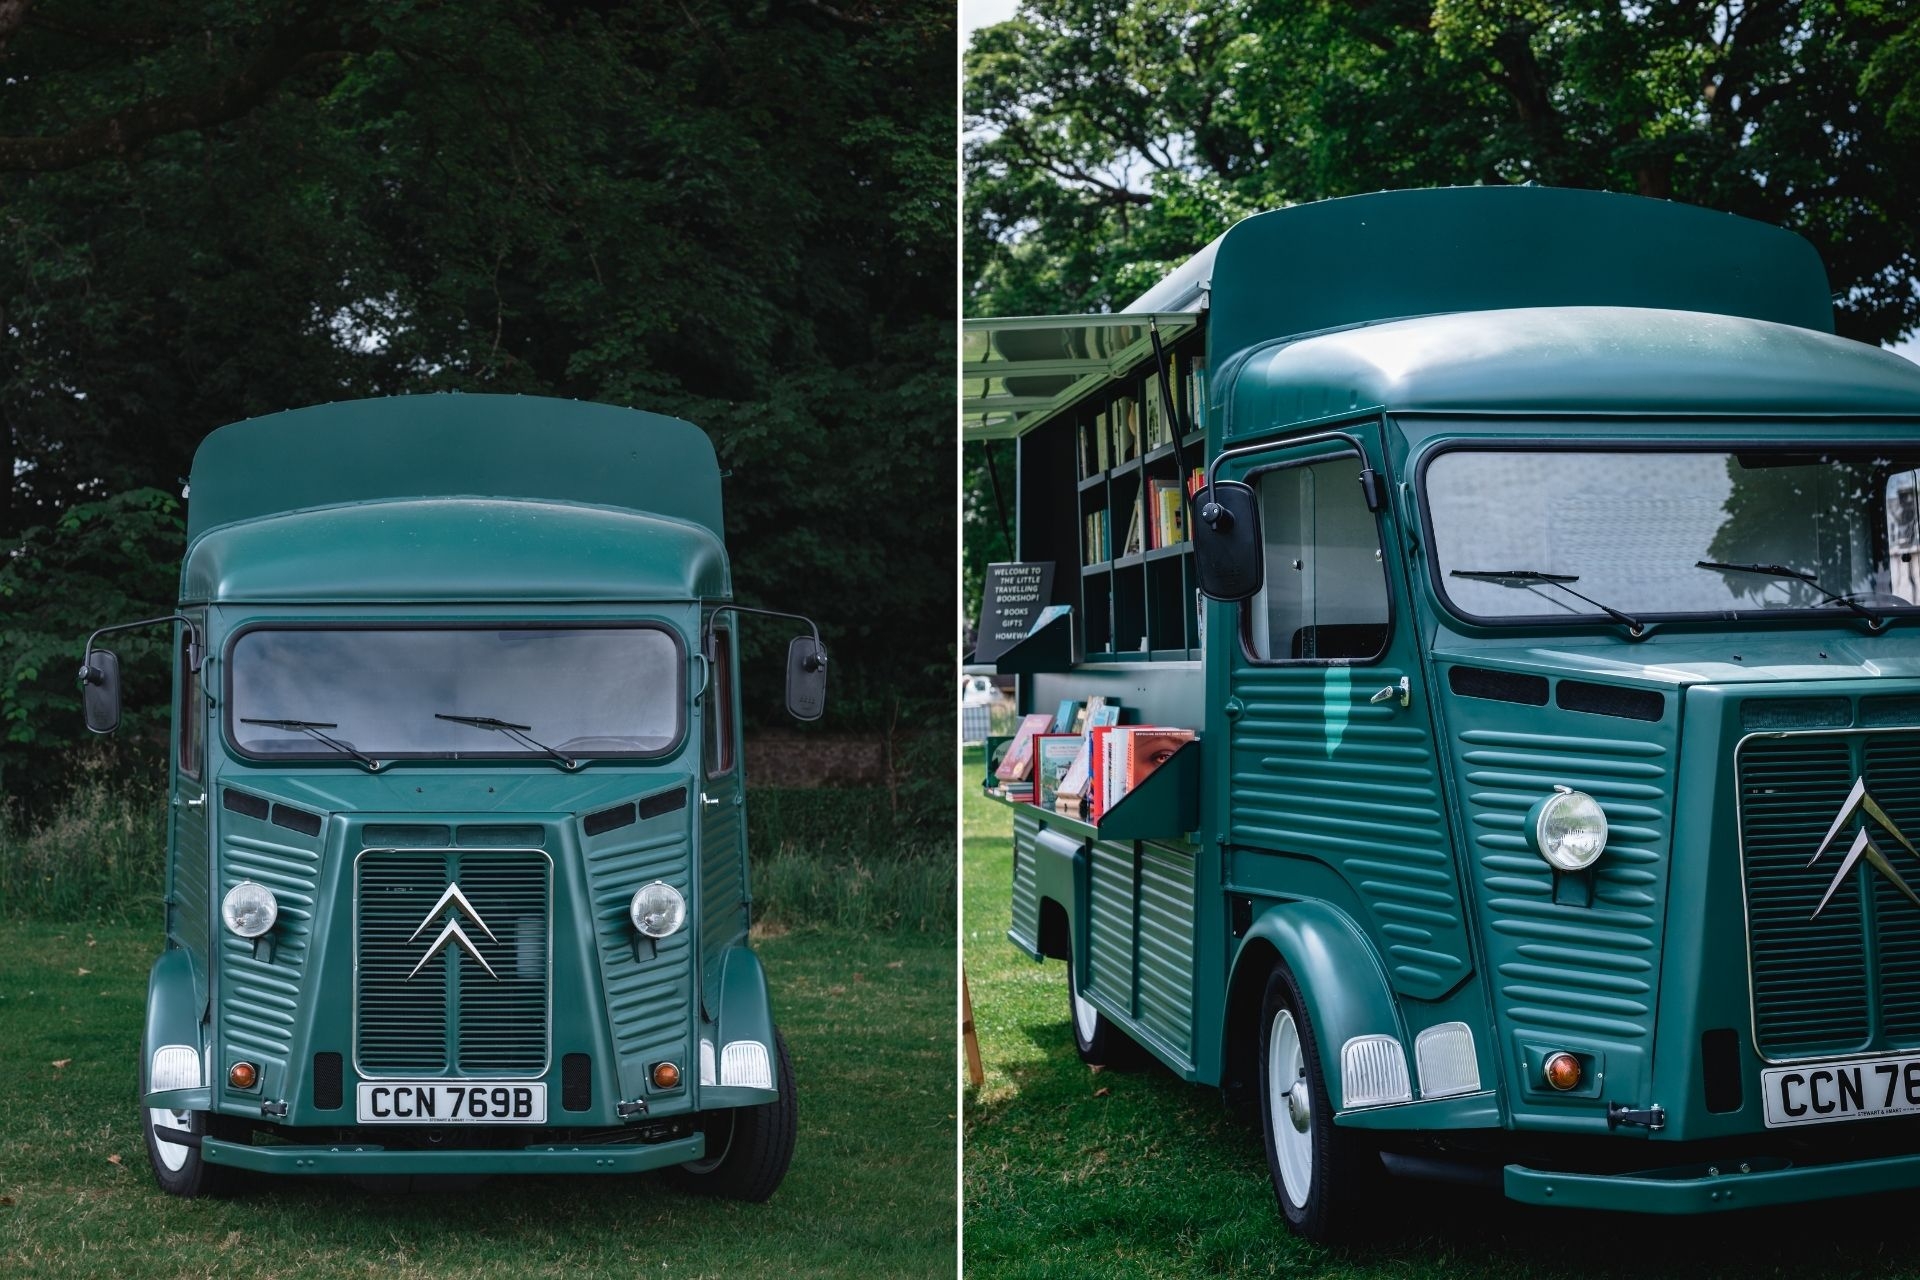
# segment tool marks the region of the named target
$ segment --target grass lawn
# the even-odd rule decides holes
[[[963,955],[985,1067],[985,1085],[967,1091],[964,1128],[965,1266],[968,1280],[984,1277],[1191,1276],[1524,1277],[1672,1276],[1678,1278],[1816,1275],[1822,1277],[1920,1275],[1920,1236],[1909,1221],[1911,1195],[1827,1202],[1704,1219],[1661,1219],[1530,1209],[1489,1194],[1410,1181],[1391,1184],[1398,1194],[1380,1207],[1378,1236],[1367,1248],[1338,1254],[1291,1237],[1274,1204],[1257,1127],[1230,1116],[1216,1091],[1186,1084],[1157,1066],[1138,1072],[1091,1071],[1075,1055],[1069,1026],[1064,963],[1028,961],[1006,938],[1011,874],[1010,818],[1005,808],[979,796],[977,751],[963,777]]]
[[[156,929],[3,922],[0,935],[0,1107],[8,1133],[0,1149],[0,1276],[179,1277],[580,1277],[952,1276],[955,1257],[952,948],[936,935],[798,931],[758,942],[799,1079],[799,1142],[789,1176],[769,1205],[747,1205],[676,1194],[656,1175],[619,1178],[501,1177],[458,1193],[371,1195],[340,1179],[267,1179],[236,1201],[186,1201],[165,1196],[152,1183],[136,1112],[136,1051],[148,969],[159,937]]]

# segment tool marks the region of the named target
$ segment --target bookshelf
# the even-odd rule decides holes
[[[1196,332],[1169,346],[1175,407],[1194,427],[1176,448],[1160,402],[1157,365],[1150,357],[1023,436],[1020,447],[1021,559],[1054,561],[1056,602],[1072,604],[1087,663],[1198,658],[1201,640],[1192,549],[1185,530],[1192,515],[1186,480],[1205,460],[1204,335]]]

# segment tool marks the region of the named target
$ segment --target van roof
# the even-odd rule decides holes
[[[724,547],[712,531],[692,522],[614,508],[517,499],[431,498],[356,502],[223,525],[192,541],[182,566],[182,603],[333,604],[489,604],[678,601],[727,597],[731,587]]]
[[[1429,316],[1365,325],[1268,344],[1249,353],[1232,390],[1224,426],[1227,439],[1365,408],[1443,413],[1636,414],[1722,417],[1800,415],[1920,418],[1920,366],[1890,351],[1804,328],[1752,318],[1653,308],[1591,306],[1523,308]]]
[[[446,497],[507,498],[583,504],[642,512],[699,525],[723,540],[719,468],[712,444],[700,428],[677,418],[610,405],[530,396],[446,393],[339,402],[267,415],[220,428],[202,440],[193,460],[188,501],[189,543],[220,527],[285,513],[361,502]]]

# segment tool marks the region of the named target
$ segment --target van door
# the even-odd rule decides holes
[[[166,886],[166,933],[170,943],[204,954],[209,943],[213,906],[210,900],[211,855],[206,807],[208,794],[206,748],[209,715],[200,672],[192,670],[188,629],[176,623],[174,643],[174,695],[170,781],[168,876]],[[189,615],[204,635],[204,612]]]
[[[701,931],[702,974],[709,999],[714,995],[719,975],[718,957],[729,947],[744,939],[749,926],[743,770],[739,744],[738,661],[729,625],[713,624],[708,657],[710,671],[701,707],[703,741],[698,822],[699,900],[695,907]]]
[[[1239,607],[1237,634],[1213,638],[1212,655],[1228,669],[1227,751],[1208,753],[1214,793],[1226,797],[1227,885],[1261,893],[1324,899],[1350,913],[1373,940],[1397,992],[1436,1000],[1461,984],[1471,969],[1461,890],[1452,858],[1429,689],[1424,688],[1420,644],[1391,504],[1378,420],[1303,444],[1281,444],[1222,464],[1221,473],[1246,480],[1257,492],[1264,545],[1264,583],[1259,593]],[[1361,474],[1370,467],[1383,510],[1370,512]]]

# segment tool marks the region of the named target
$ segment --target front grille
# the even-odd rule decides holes
[[[376,1076],[486,1076],[537,1075],[545,1070],[548,1045],[551,863],[540,850],[431,849],[364,850],[356,864],[355,1061],[361,1073]],[[447,929],[455,924],[481,958],[477,961]],[[447,896],[454,885],[473,911]]]
[[[1787,1059],[1837,1052],[1906,1047],[1920,1042],[1920,910],[1862,858],[1816,919],[1812,915],[1842,862],[1861,820],[1850,821],[1819,861],[1809,864],[1859,778],[1896,826],[1920,843],[1920,729],[1882,732],[1808,733],[1746,741],[1738,756],[1739,800],[1756,1044],[1768,1058]],[[1920,888],[1920,864],[1889,834],[1868,823],[1876,845],[1908,883]]]

